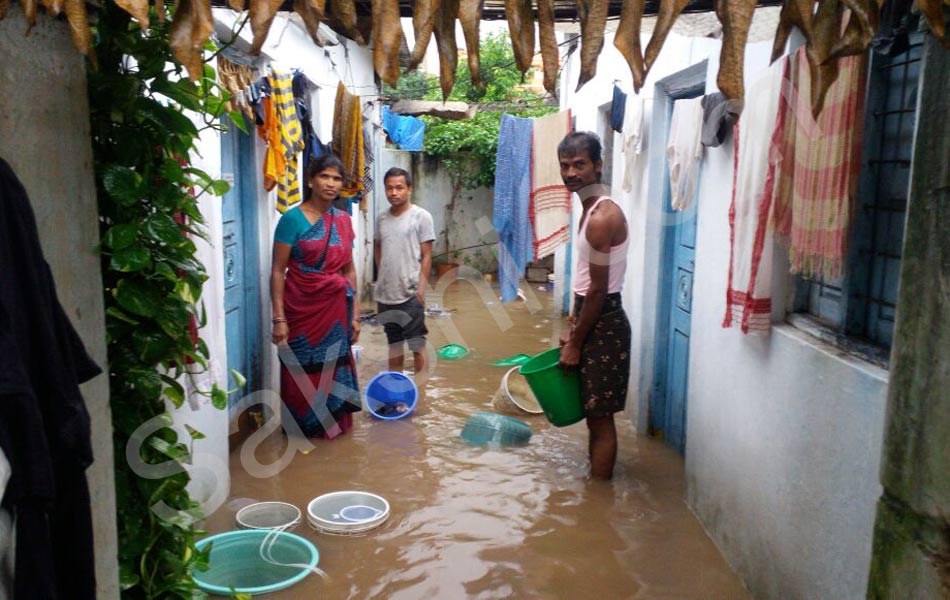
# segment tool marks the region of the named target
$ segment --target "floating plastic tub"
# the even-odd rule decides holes
[[[325,494],[316,498],[310,502],[307,509],[309,525],[316,530],[325,533],[341,535],[348,535],[368,532],[382,525],[390,516],[390,504],[382,497],[371,493],[359,491],[341,491]]]
[[[477,445],[524,445],[529,441],[532,434],[530,426],[523,422],[503,415],[482,412],[472,415],[467,421],[460,435],[466,442]]]
[[[532,358],[526,354],[518,354],[513,356],[498,360],[493,362],[492,365],[497,366],[519,366],[527,362]]]
[[[418,401],[418,391],[412,378],[402,373],[391,371],[383,371],[374,377],[366,387],[364,395],[366,408],[374,417],[385,420],[394,420],[403,418],[411,414]]]
[[[493,406],[497,409],[509,412],[535,414],[542,414],[543,410],[538,402],[525,378],[517,372],[520,368],[516,366],[508,370],[503,377],[501,384],[493,399]]]
[[[469,350],[463,346],[456,344],[447,344],[438,350],[438,354],[439,358],[447,360],[458,360],[469,354]]]
[[[238,511],[235,517],[237,525],[243,529],[272,529],[293,527],[301,523],[301,510],[294,505],[282,502],[259,502],[246,506]]]
[[[209,567],[206,571],[194,570],[193,579],[203,591],[229,596],[234,592],[254,595],[272,592],[290,587],[302,580],[315,568],[319,560],[318,550],[312,543],[301,537],[291,533],[253,529],[221,533],[198,541],[195,546],[202,551],[211,543]],[[262,553],[278,564],[273,564],[262,557]]]
[[[578,422],[584,418],[580,389],[580,381],[576,370],[563,370],[559,368],[560,348],[552,348],[536,356],[520,367],[520,372],[528,382],[549,421],[557,427],[567,426]]]

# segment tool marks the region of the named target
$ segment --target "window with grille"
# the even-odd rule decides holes
[[[907,51],[893,56],[872,55],[868,78],[868,90],[861,175],[852,232],[851,250],[844,277],[834,280],[799,278],[796,287],[796,311],[807,313],[840,333],[864,339],[880,348],[889,349],[892,342],[916,118],[917,112],[917,96],[921,65],[922,34],[913,33]]]

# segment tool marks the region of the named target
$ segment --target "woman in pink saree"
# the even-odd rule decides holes
[[[276,229],[271,277],[271,293],[273,308],[273,342],[278,345],[281,359],[281,398],[305,436],[333,438],[352,428],[352,413],[361,410],[359,390],[351,347],[359,336],[359,325],[354,314],[356,280],[352,254],[354,235],[350,215],[331,206],[343,185],[343,165],[334,155],[326,155],[311,162],[307,167],[305,201],[282,216]]]

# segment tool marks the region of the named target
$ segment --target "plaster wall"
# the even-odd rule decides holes
[[[26,36],[27,25],[18,4],[13,3],[0,27],[0,84],[7,92],[0,95],[0,155],[9,163],[26,188],[34,208],[44,255],[52,270],[59,299],[93,359],[107,370],[104,311],[100,259],[95,249],[99,242],[98,213],[94,180],[84,59],[74,48],[66,21],[51,19],[41,11],[30,34]],[[117,554],[116,515],[111,417],[107,374],[100,375],[80,387],[92,420],[93,465],[86,471],[91,497],[96,559],[97,599],[119,598]]]
[[[777,250],[773,294],[775,326],[770,337],[745,336],[733,329],[721,329],[729,256],[729,209],[733,160],[731,138],[722,147],[705,151],[699,185],[697,242],[690,352],[686,455],[687,500],[725,556],[755,596],[791,598],[853,598],[865,595],[875,502],[881,491],[877,480],[888,373],[857,360],[784,323],[788,281],[784,253]],[[652,381],[657,285],[661,273],[662,191],[650,189],[649,161],[658,152],[661,165],[664,149],[652,143],[658,132],[650,131],[656,81],[707,59],[707,93],[714,91],[720,41],[670,35],[643,89],[645,138],[643,152],[635,164],[635,189],[626,193],[619,186],[627,157],[619,153],[620,135],[614,134],[611,191],[626,213],[631,237],[623,301],[633,326],[633,355],[628,413],[642,434],[647,432],[649,395]],[[562,74],[562,108],[572,108],[578,130],[603,131],[615,79],[626,93],[632,92],[628,68],[608,37],[598,63],[598,76],[574,94],[580,64],[576,53],[571,56]],[[772,42],[762,42],[746,48],[746,79],[751,82],[765,66]],[[574,228],[582,210],[575,197]]]

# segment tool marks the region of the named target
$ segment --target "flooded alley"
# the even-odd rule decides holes
[[[381,422],[365,412],[357,413],[353,431],[333,441],[314,440],[316,448],[308,454],[298,454],[280,474],[263,480],[251,476],[242,464],[240,447],[232,451],[230,500],[208,519],[206,529],[211,533],[234,529],[234,513],[249,502],[275,500],[293,503],[305,511],[308,502],[321,494],[341,490],[365,490],[384,496],[391,505],[391,516],[382,527],[362,536],[334,536],[315,532],[304,523],[293,531],[317,544],[325,579],[314,576],[269,598],[576,598],[596,595],[609,598],[743,598],[749,595],[684,502],[684,459],[658,440],[637,436],[627,416],[617,415],[620,448],[613,482],[605,483],[588,479],[587,433],[583,423],[562,429],[551,427],[542,415],[520,415],[534,430],[530,443],[523,447],[487,448],[468,445],[458,436],[469,415],[488,410],[505,370],[490,363],[520,352],[534,354],[556,343],[560,320],[551,318],[551,292],[532,289],[528,301],[503,305],[511,324],[500,318],[498,298],[484,300],[467,282],[453,284],[441,300],[452,316],[428,318],[432,351],[449,341],[463,342],[472,352],[458,361],[433,361],[432,376],[415,412],[408,419]],[[366,324],[362,332],[361,386],[386,365],[383,327]],[[288,443],[279,429],[257,448],[255,456],[263,465],[277,461]]]

